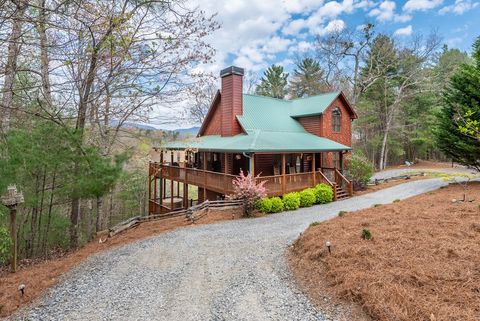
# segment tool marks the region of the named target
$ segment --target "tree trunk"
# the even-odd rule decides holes
[[[86,230],[87,234],[87,239],[90,241],[93,237],[93,203],[91,199],[88,199],[87,202],[87,207],[86,216],[87,226]]]
[[[70,247],[73,249],[78,248],[79,244],[79,233],[78,229],[80,208],[80,199],[76,196],[71,202],[70,224]]]
[[[388,125],[387,125],[384,132],[381,148],[379,160],[379,170],[383,170],[385,167],[385,158],[387,143],[388,134],[389,130]]]
[[[49,108],[51,108],[52,104],[51,89],[49,78],[49,66],[48,45],[48,41],[46,33],[46,25],[47,19],[45,6],[47,1],[41,0],[39,2],[40,9],[39,18],[39,22],[37,28],[39,34],[40,44],[40,64],[42,83],[43,94]]]
[[[3,98],[2,96],[1,107],[4,113],[1,113],[2,118],[1,123],[1,129],[5,132],[9,130],[13,105],[14,86],[15,78],[17,71],[17,64],[20,48],[20,39],[22,32],[22,28],[24,20],[24,16],[28,3],[22,0],[15,1],[11,1],[16,4],[16,8],[12,18],[12,30],[9,39],[7,62],[5,68],[4,77]]]
[[[46,227],[45,232],[43,244],[43,252],[45,257],[47,256],[48,244],[48,237],[50,229],[51,222],[51,218],[53,207],[54,191],[55,187],[56,173],[56,169],[55,167],[53,174],[52,181],[52,185],[50,197],[48,210]]]
[[[101,196],[96,198],[96,210],[97,214],[96,221],[96,232],[98,232],[102,230],[103,228],[103,218],[104,214],[103,209],[103,197]]]

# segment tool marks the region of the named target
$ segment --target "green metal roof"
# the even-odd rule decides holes
[[[306,132],[282,132],[255,130],[246,132],[249,134],[241,134],[229,137],[222,137],[218,135],[213,135],[203,136],[180,142],[174,142],[167,145],[166,148],[171,149],[185,149],[189,148],[207,151],[232,152],[297,152],[320,151],[335,151],[348,150],[351,148],[346,146],[325,138],[316,136]]]
[[[207,151],[258,152],[297,152],[320,151],[336,151],[347,150],[351,148],[331,140],[308,133],[295,118],[302,116],[321,114],[338,96],[340,92],[335,92],[306,98],[291,100],[285,100],[268,97],[243,94],[243,115],[236,116],[246,133],[228,137],[223,137],[216,135],[201,136],[187,141],[170,143],[165,147],[169,149],[179,149],[192,148]]]

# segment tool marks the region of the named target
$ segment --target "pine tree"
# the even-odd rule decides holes
[[[287,82],[288,74],[284,72],[283,66],[277,65],[272,65],[265,71],[260,83],[256,90],[256,95],[267,96],[282,99],[284,98],[287,92]]]
[[[472,56],[474,60],[474,64],[462,64],[454,75],[450,78],[450,84],[444,91],[444,108],[438,113],[438,126],[436,130],[436,140],[439,147],[447,156],[460,163],[480,170],[480,140],[465,129],[465,122],[480,122],[480,36],[473,45],[473,52]]]
[[[328,91],[328,86],[325,82],[324,77],[324,72],[321,67],[318,61],[311,58],[305,58],[297,63],[294,70],[293,77],[290,82],[289,91],[292,98],[299,98],[312,96],[320,94],[324,92]]]

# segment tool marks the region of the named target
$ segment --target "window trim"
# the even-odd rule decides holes
[[[342,115],[341,111],[339,107],[335,107],[332,111],[332,131],[336,133],[340,133],[342,128]],[[338,118],[338,124],[337,121],[336,121]]]

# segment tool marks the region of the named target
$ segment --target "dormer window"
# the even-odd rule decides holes
[[[341,112],[339,108],[337,107],[332,110],[332,124],[333,132],[340,132],[341,130]]]

